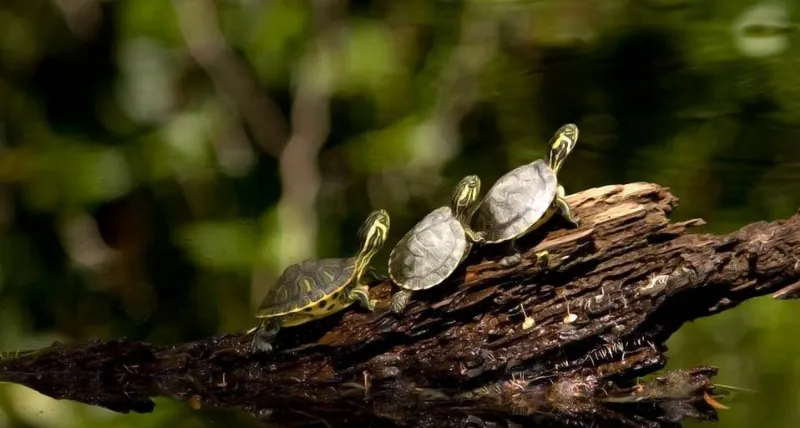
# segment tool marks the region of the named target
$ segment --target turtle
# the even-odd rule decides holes
[[[506,242],[512,253],[501,259],[500,264],[507,267],[517,264],[521,261],[521,255],[516,246],[516,240],[546,223],[559,210],[562,216],[577,227],[580,223],[565,200],[565,190],[557,181],[557,175],[567,157],[576,145],[579,132],[575,124],[569,123],[559,128],[554,134],[549,143],[549,151],[544,160],[540,159],[528,164],[515,168],[499,178],[487,192],[475,211],[472,221],[473,230],[484,234],[485,244]],[[547,258],[548,253],[544,251],[537,254],[537,259]]]
[[[399,240],[389,256],[389,276],[400,289],[391,299],[391,310],[396,313],[401,313],[406,306],[413,292],[431,288],[439,284],[452,274],[469,253],[473,243],[483,242],[483,235],[472,230],[469,225],[480,191],[480,178],[476,175],[470,175],[463,178],[458,184],[453,193],[450,206],[442,206],[429,213]]]
[[[371,311],[375,308],[375,300],[370,299],[368,286],[370,279],[383,279],[369,264],[372,258],[382,247],[387,237],[390,226],[390,219],[386,210],[381,209],[371,212],[357,232],[358,252],[354,257],[336,258],[308,259],[288,266],[265,296],[256,314],[259,324],[248,332],[255,332],[252,344],[253,351],[267,353],[273,350],[272,342],[281,328],[295,326],[339,312],[357,301],[363,307]]]

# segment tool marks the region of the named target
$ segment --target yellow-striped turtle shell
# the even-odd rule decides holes
[[[283,317],[294,313],[296,319],[283,321],[283,326],[292,326],[329,315],[345,308],[355,302],[345,298],[345,289],[355,277],[356,257],[348,258],[328,258],[307,260],[288,266],[276,282],[275,287],[271,288],[265,296],[256,315],[257,318],[264,318]]]

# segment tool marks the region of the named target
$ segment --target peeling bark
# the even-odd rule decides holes
[[[786,220],[754,223],[726,236],[686,233],[689,227],[705,224],[701,219],[670,223],[668,216],[678,202],[666,189],[645,182],[590,189],[567,197],[582,225],[575,229],[559,219],[518,242],[524,256],[522,264],[505,269],[496,262],[504,255],[500,246],[478,247],[449,280],[433,289],[415,293],[402,317],[382,310],[370,314],[356,308],[304,326],[282,330],[275,343],[277,352],[266,357],[249,353],[249,335],[230,334],[172,346],[160,346],[124,340],[58,345],[0,360],[0,380],[26,385],[52,397],[71,399],[120,411],[150,412],[154,406],[149,397],[168,396],[197,405],[240,409],[284,425],[321,423],[330,426],[377,423],[401,426],[513,426],[534,420],[562,425],[643,426],[675,426],[684,418],[716,419],[712,366],[673,371],[641,384],[637,378],[664,368],[665,342],[683,323],[729,309],[748,299],[771,293],[776,300],[800,296],[800,213]],[[387,281],[371,289],[387,306],[392,285]],[[537,263],[535,253],[545,250],[551,255],[546,263]]]

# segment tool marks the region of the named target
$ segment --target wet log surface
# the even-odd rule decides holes
[[[281,331],[275,344],[278,351],[268,357],[249,353],[250,336],[237,333],[167,347],[125,340],[57,345],[0,359],[0,380],[26,385],[52,397],[70,399],[123,412],[150,412],[155,407],[150,397],[167,396],[204,406],[241,409],[281,426],[404,426],[415,427],[482,426],[526,426],[533,421],[548,426],[677,426],[683,418],[716,419],[714,367],[698,367],[669,372],[643,382],[639,377],[659,371],[665,365],[665,342],[683,323],[729,309],[748,299],[770,293],[777,300],[800,296],[800,213],[786,220],[754,223],[726,236],[687,233],[689,227],[704,224],[700,219],[672,223],[667,218],[678,202],[668,190],[646,182],[590,189],[567,197],[582,225],[575,229],[559,219],[518,242],[525,255],[521,264],[505,269],[497,263],[505,251],[496,246],[479,247],[448,281],[433,289],[416,293],[402,316],[380,311],[368,314],[356,307],[320,321]],[[385,282],[372,288],[372,294],[387,305],[392,284]],[[537,263],[534,255],[545,249],[551,255],[546,263]]]

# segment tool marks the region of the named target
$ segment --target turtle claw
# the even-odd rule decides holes
[[[498,262],[501,266],[506,267],[511,267],[519,264],[522,260],[522,256],[520,252],[514,248],[514,253],[504,257]],[[535,254],[536,259],[535,266],[540,269],[547,267],[549,260],[549,253],[546,249]]]
[[[517,253],[506,256],[501,259],[498,263],[503,267],[511,267],[519,264],[522,260],[521,254],[517,252]]]
[[[251,353],[259,353],[268,354],[270,353],[275,349],[271,343],[276,336],[280,328],[278,324],[274,322],[269,322],[261,324],[252,330],[254,335],[251,345]]]
[[[391,305],[390,305],[392,312],[399,314],[403,312],[409,301],[412,294],[411,290],[401,290],[393,295],[391,299]]]
[[[349,293],[347,297],[353,301],[357,301],[362,307],[370,311],[374,311],[376,304],[376,300],[371,299],[369,294],[369,290],[368,286],[362,285],[354,287]]]
[[[272,353],[272,352],[274,348],[271,344],[264,342],[254,342],[252,346],[252,353],[267,354]]]
[[[271,353],[274,349],[273,345],[263,336],[266,336],[263,331],[258,331],[255,335],[251,344],[251,352],[255,354],[267,354]]]
[[[557,208],[565,219],[576,227],[580,227],[580,222],[574,215],[570,206],[567,202],[565,196],[565,191],[563,186],[559,185],[557,189],[557,194],[555,198],[554,202]]]
[[[506,249],[507,255],[498,262],[500,266],[508,268],[514,266],[518,265],[522,260],[522,255],[516,245],[516,240],[510,240],[506,245]]]

